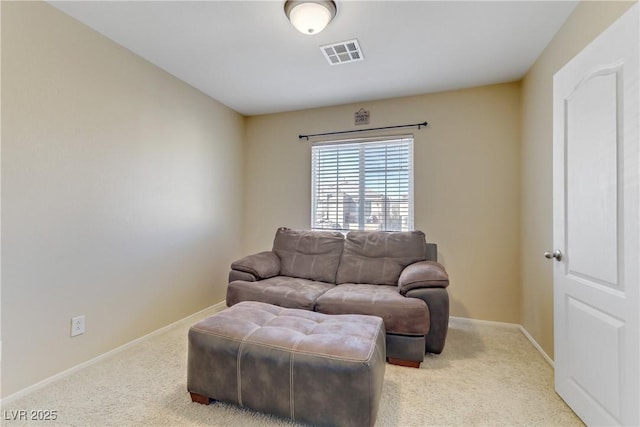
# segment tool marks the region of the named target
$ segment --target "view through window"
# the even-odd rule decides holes
[[[371,230],[404,231],[413,230],[413,136],[405,136],[385,139],[316,143],[312,147],[312,229],[349,230]]]

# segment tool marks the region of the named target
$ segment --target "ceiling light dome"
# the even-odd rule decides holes
[[[302,33],[309,35],[316,34],[322,31],[335,16],[337,9],[334,1],[294,0],[287,0],[284,5],[285,13],[295,28]]]

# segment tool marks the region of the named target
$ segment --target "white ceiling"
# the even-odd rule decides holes
[[[576,6],[578,1],[372,1],[336,0],[338,11],[336,17],[323,32],[312,36],[300,34],[288,21],[283,10],[284,0],[237,1],[127,1],[50,1],[52,5],[245,116],[421,94],[518,80],[524,75]],[[334,66],[327,63],[318,46],[355,38],[359,41],[365,60]]]

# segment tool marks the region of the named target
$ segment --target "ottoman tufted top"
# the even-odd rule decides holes
[[[383,320],[379,317],[366,315],[330,315],[302,310],[290,309],[259,302],[247,301],[239,303],[195,324],[191,328],[192,332],[218,336],[247,344],[262,345],[300,353],[312,354],[317,357],[325,357],[344,360],[365,361],[370,360],[375,350],[377,334],[384,334]]]

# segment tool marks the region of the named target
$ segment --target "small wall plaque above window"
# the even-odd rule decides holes
[[[361,108],[361,109],[354,113],[354,121],[355,125],[362,125],[369,124],[370,115],[370,111],[366,110],[363,109],[365,108]]]

